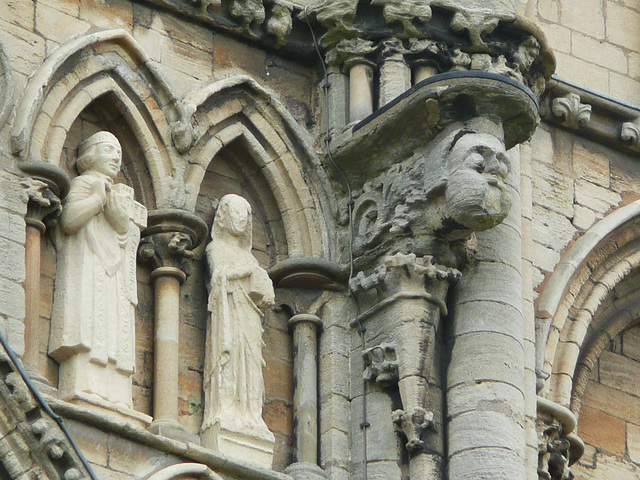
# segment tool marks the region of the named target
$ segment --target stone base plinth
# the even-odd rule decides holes
[[[216,424],[201,431],[200,437],[202,445],[229,458],[231,458],[255,465],[267,469],[271,469],[273,460],[273,448],[275,441],[273,437],[269,439],[252,435],[242,432],[237,432],[226,429],[218,424]]]
[[[117,421],[124,421],[139,427],[146,429],[151,423],[152,417],[120,405],[109,402],[96,395],[81,392],[69,398],[63,398],[63,400],[101,415],[102,416]]]
[[[149,432],[186,443],[194,443],[199,444],[200,440],[198,436],[193,435],[186,430],[183,426],[176,422],[172,421],[154,420],[148,429]]]
[[[285,473],[291,476],[296,480],[324,480],[328,479],[328,476],[318,465],[304,462],[298,462],[292,464],[285,469]]]

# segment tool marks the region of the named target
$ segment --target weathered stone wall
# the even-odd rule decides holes
[[[0,328],[2,333],[19,355],[24,354],[24,329],[25,299],[23,286],[25,279],[25,248],[25,225],[24,218],[27,204],[24,189],[20,184],[19,177],[13,173],[0,167],[0,263],[1,267],[0,272]],[[4,157],[0,148],[0,160]]]
[[[640,3],[631,0],[534,0],[531,11],[534,20],[546,34],[557,59],[556,73],[563,78],[597,91],[634,104],[640,104],[640,39],[637,34],[640,23]]]
[[[12,71],[16,104],[29,78],[48,55],[71,36],[104,29],[121,28],[130,33],[148,55],[177,98],[217,79],[233,74],[246,74],[279,94],[279,98],[302,126],[313,128],[312,114],[314,71],[277,55],[177,17],[166,12],[126,0],[105,2],[101,0],[13,0],[0,3],[0,40],[5,48]],[[0,320],[0,327],[18,353],[24,350],[24,257],[26,200],[16,174],[0,170]],[[206,325],[207,277],[202,245],[195,253],[181,298],[179,402],[179,419],[191,434],[197,434],[202,420],[202,378]],[[264,413],[265,421],[276,436],[274,469],[281,470],[292,462],[292,346],[285,312],[272,312],[267,315],[264,338],[266,399]],[[269,237],[280,228],[266,226],[281,221],[260,208],[266,202],[274,203],[269,193],[252,191],[246,177],[256,174],[257,166],[244,163],[238,156],[220,154],[205,177],[196,212],[210,225],[213,217],[212,201],[227,193],[237,193],[247,197],[254,206],[254,253],[265,269],[275,262],[275,244],[287,239]],[[153,291],[149,283],[149,270],[142,266],[138,269],[139,297],[136,331],[137,363],[134,378],[134,407],[141,412],[152,415],[153,369]],[[53,386],[57,385],[57,363],[46,354],[47,350],[56,264],[55,249],[51,237],[44,235],[41,278],[39,370]],[[110,111],[107,99],[101,107],[85,112],[69,131],[60,165],[73,177],[74,145],[94,131],[123,121],[122,112]],[[147,190],[152,184],[143,171],[136,173],[133,165],[142,155],[131,134],[131,143],[123,143],[125,175],[119,180]],[[7,129],[1,143],[3,164],[10,165],[8,133]],[[147,207],[153,209],[153,194],[148,191],[141,196],[149,199]]]
[[[532,169],[531,185],[532,207],[531,225],[523,225],[524,236],[532,239],[533,287],[538,288],[555,268],[561,257],[562,252],[585,231],[614,208],[632,202],[640,197],[637,186],[640,180],[636,159],[554,127],[542,124],[537,130],[531,141]]]
[[[640,374],[640,327],[635,327],[628,330],[614,340],[608,349],[602,353],[590,379],[583,398],[579,417],[578,432],[586,444],[585,454],[577,466],[573,468],[577,480],[600,478],[623,480],[637,479],[640,472],[640,389],[637,379]]]
[[[211,29],[188,22],[168,13],[126,0],[105,2],[100,0],[11,0],[0,4],[0,40],[4,45],[12,67],[16,92],[21,92],[29,75],[35,70],[43,58],[71,36],[103,29],[122,28],[131,34],[156,64],[176,95],[180,97],[195,88],[230,73],[245,73],[281,94],[281,100],[303,125],[312,121],[309,107],[312,93],[313,72],[288,60],[223,35],[215,34]]]

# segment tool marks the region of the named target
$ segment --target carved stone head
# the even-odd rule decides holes
[[[509,165],[504,146],[502,128],[486,119],[476,119],[446,136],[432,154],[441,155],[445,163],[446,175],[445,201],[449,217],[467,230],[476,231],[486,230],[502,222],[507,215],[511,205],[511,198],[504,183],[509,170]]]
[[[105,131],[100,131],[86,139],[78,146],[78,158],[76,162],[76,168],[80,174],[90,170],[98,172],[114,180],[120,170],[122,159],[122,148],[117,138],[109,132]]]
[[[249,202],[241,196],[233,194],[228,194],[221,199],[217,209],[211,235],[214,240],[230,241],[238,244],[249,251],[252,245],[252,211]]]

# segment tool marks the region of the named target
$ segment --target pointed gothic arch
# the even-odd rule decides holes
[[[636,201],[613,212],[588,230],[566,253],[540,296],[536,322],[536,365],[539,381],[546,379],[540,393],[548,399],[568,408],[577,416],[580,410],[582,397],[592,370],[601,353],[617,335],[637,324],[640,317],[640,288],[638,281],[640,274],[640,201]]]
[[[70,128],[82,112],[92,103],[108,95],[121,111],[144,155],[158,203],[163,204],[163,179],[171,176],[175,168],[174,152],[188,150],[192,138],[179,103],[137,42],[126,31],[118,29],[99,32],[78,37],[60,46],[44,61],[29,80],[16,109],[17,113],[11,134],[12,153],[19,158],[32,161],[37,160],[58,164]]]
[[[185,108],[192,116],[195,141],[189,155],[185,176],[188,208],[194,208],[207,168],[221,151],[233,144],[241,144],[245,154],[250,156],[274,200],[282,220],[288,256],[302,256],[328,259],[330,228],[323,213],[334,211],[335,206],[329,195],[324,170],[311,146],[311,140],[281,104],[268,92],[249,77],[237,76],[218,81],[188,96],[185,100]]]

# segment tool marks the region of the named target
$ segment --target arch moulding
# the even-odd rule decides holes
[[[640,199],[615,211],[596,224],[580,237],[563,257],[540,296],[536,316],[536,370],[539,394],[551,401],[570,409],[575,415],[579,414],[581,398],[595,362],[603,350],[615,336],[634,324],[640,312],[640,301],[635,289],[618,287],[640,268]]]
[[[194,145],[190,150],[184,176],[187,195],[187,208],[193,209],[208,166],[225,146],[239,140],[258,168],[274,197],[283,221],[289,256],[299,256],[329,259],[329,226],[322,212],[330,213],[336,210],[335,201],[328,193],[328,182],[324,170],[312,146],[312,140],[274,96],[250,77],[241,75],[227,78],[213,83],[187,96],[184,104],[194,126]]]

